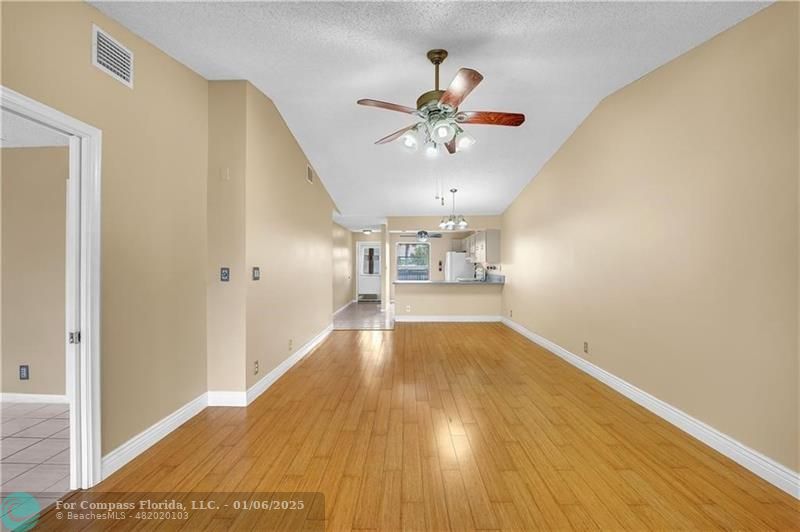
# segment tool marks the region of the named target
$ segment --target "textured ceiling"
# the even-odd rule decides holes
[[[458,210],[468,214],[500,214],[602,98],[765,7],[764,3],[683,3],[633,2],[625,3],[369,2],[228,3],[92,2],[95,6],[208,79],[247,79],[274,100],[344,216],[437,215],[450,210],[434,200],[436,178],[442,178],[445,187],[458,186]],[[486,77],[460,108],[467,110],[494,110],[526,113],[527,121],[520,127],[468,126],[478,142],[469,152],[429,160],[421,153],[406,152],[398,143],[376,146],[373,141],[413,122],[408,115],[358,106],[357,98],[373,98],[414,106],[418,94],[433,88],[433,70],[424,52],[441,46],[451,53],[442,67],[442,84],[446,85],[460,66],[475,68]]]
[[[68,146],[69,141],[67,136],[31,120],[19,116],[3,109],[0,115],[0,148]]]

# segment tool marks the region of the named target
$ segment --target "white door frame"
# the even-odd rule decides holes
[[[360,294],[360,282],[362,262],[363,256],[361,252],[362,246],[367,247],[377,247],[381,252],[380,260],[381,264],[378,273],[379,278],[383,279],[383,268],[385,257],[379,241],[358,241],[356,247],[356,300],[357,302]]]
[[[101,480],[100,383],[100,241],[101,237],[100,216],[101,153],[102,131],[62,113],[50,107],[0,85],[0,106],[4,109],[70,136],[70,177],[67,188],[67,229],[66,284],[67,288],[66,331],[80,334],[76,343],[71,343],[66,334],[66,390],[70,408],[70,489],[90,488]]]

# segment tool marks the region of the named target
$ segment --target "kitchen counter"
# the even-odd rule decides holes
[[[395,320],[402,321],[497,321],[502,312],[502,292],[505,279],[502,275],[486,281],[446,281],[442,280],[424,281],[394,281]]]
[[[504,281],[491,280],[483,281],[474,280],[464,281],[454,281],[432,280],[396,280],[392,282],[396,285],[468,285],[503,285]]]

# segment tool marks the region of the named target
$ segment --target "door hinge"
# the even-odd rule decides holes
[[[81,335],[80,331],[75,331],[77,332],[70,332],[69,335],[69,339],[68,337],[69,344],[79,344],[81,341]]]

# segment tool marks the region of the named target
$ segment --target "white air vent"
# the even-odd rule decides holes
[[[92,61],[94,65],[130,88],[133,88],[134,60],[133,52],[124,46],[97,26],[93,26],[93,32]]]
[[[309,166],[307,166],[307,172],[306,179],[308,182],[313,184],[315,179],[314,180],[315,175],[313,169]]]

